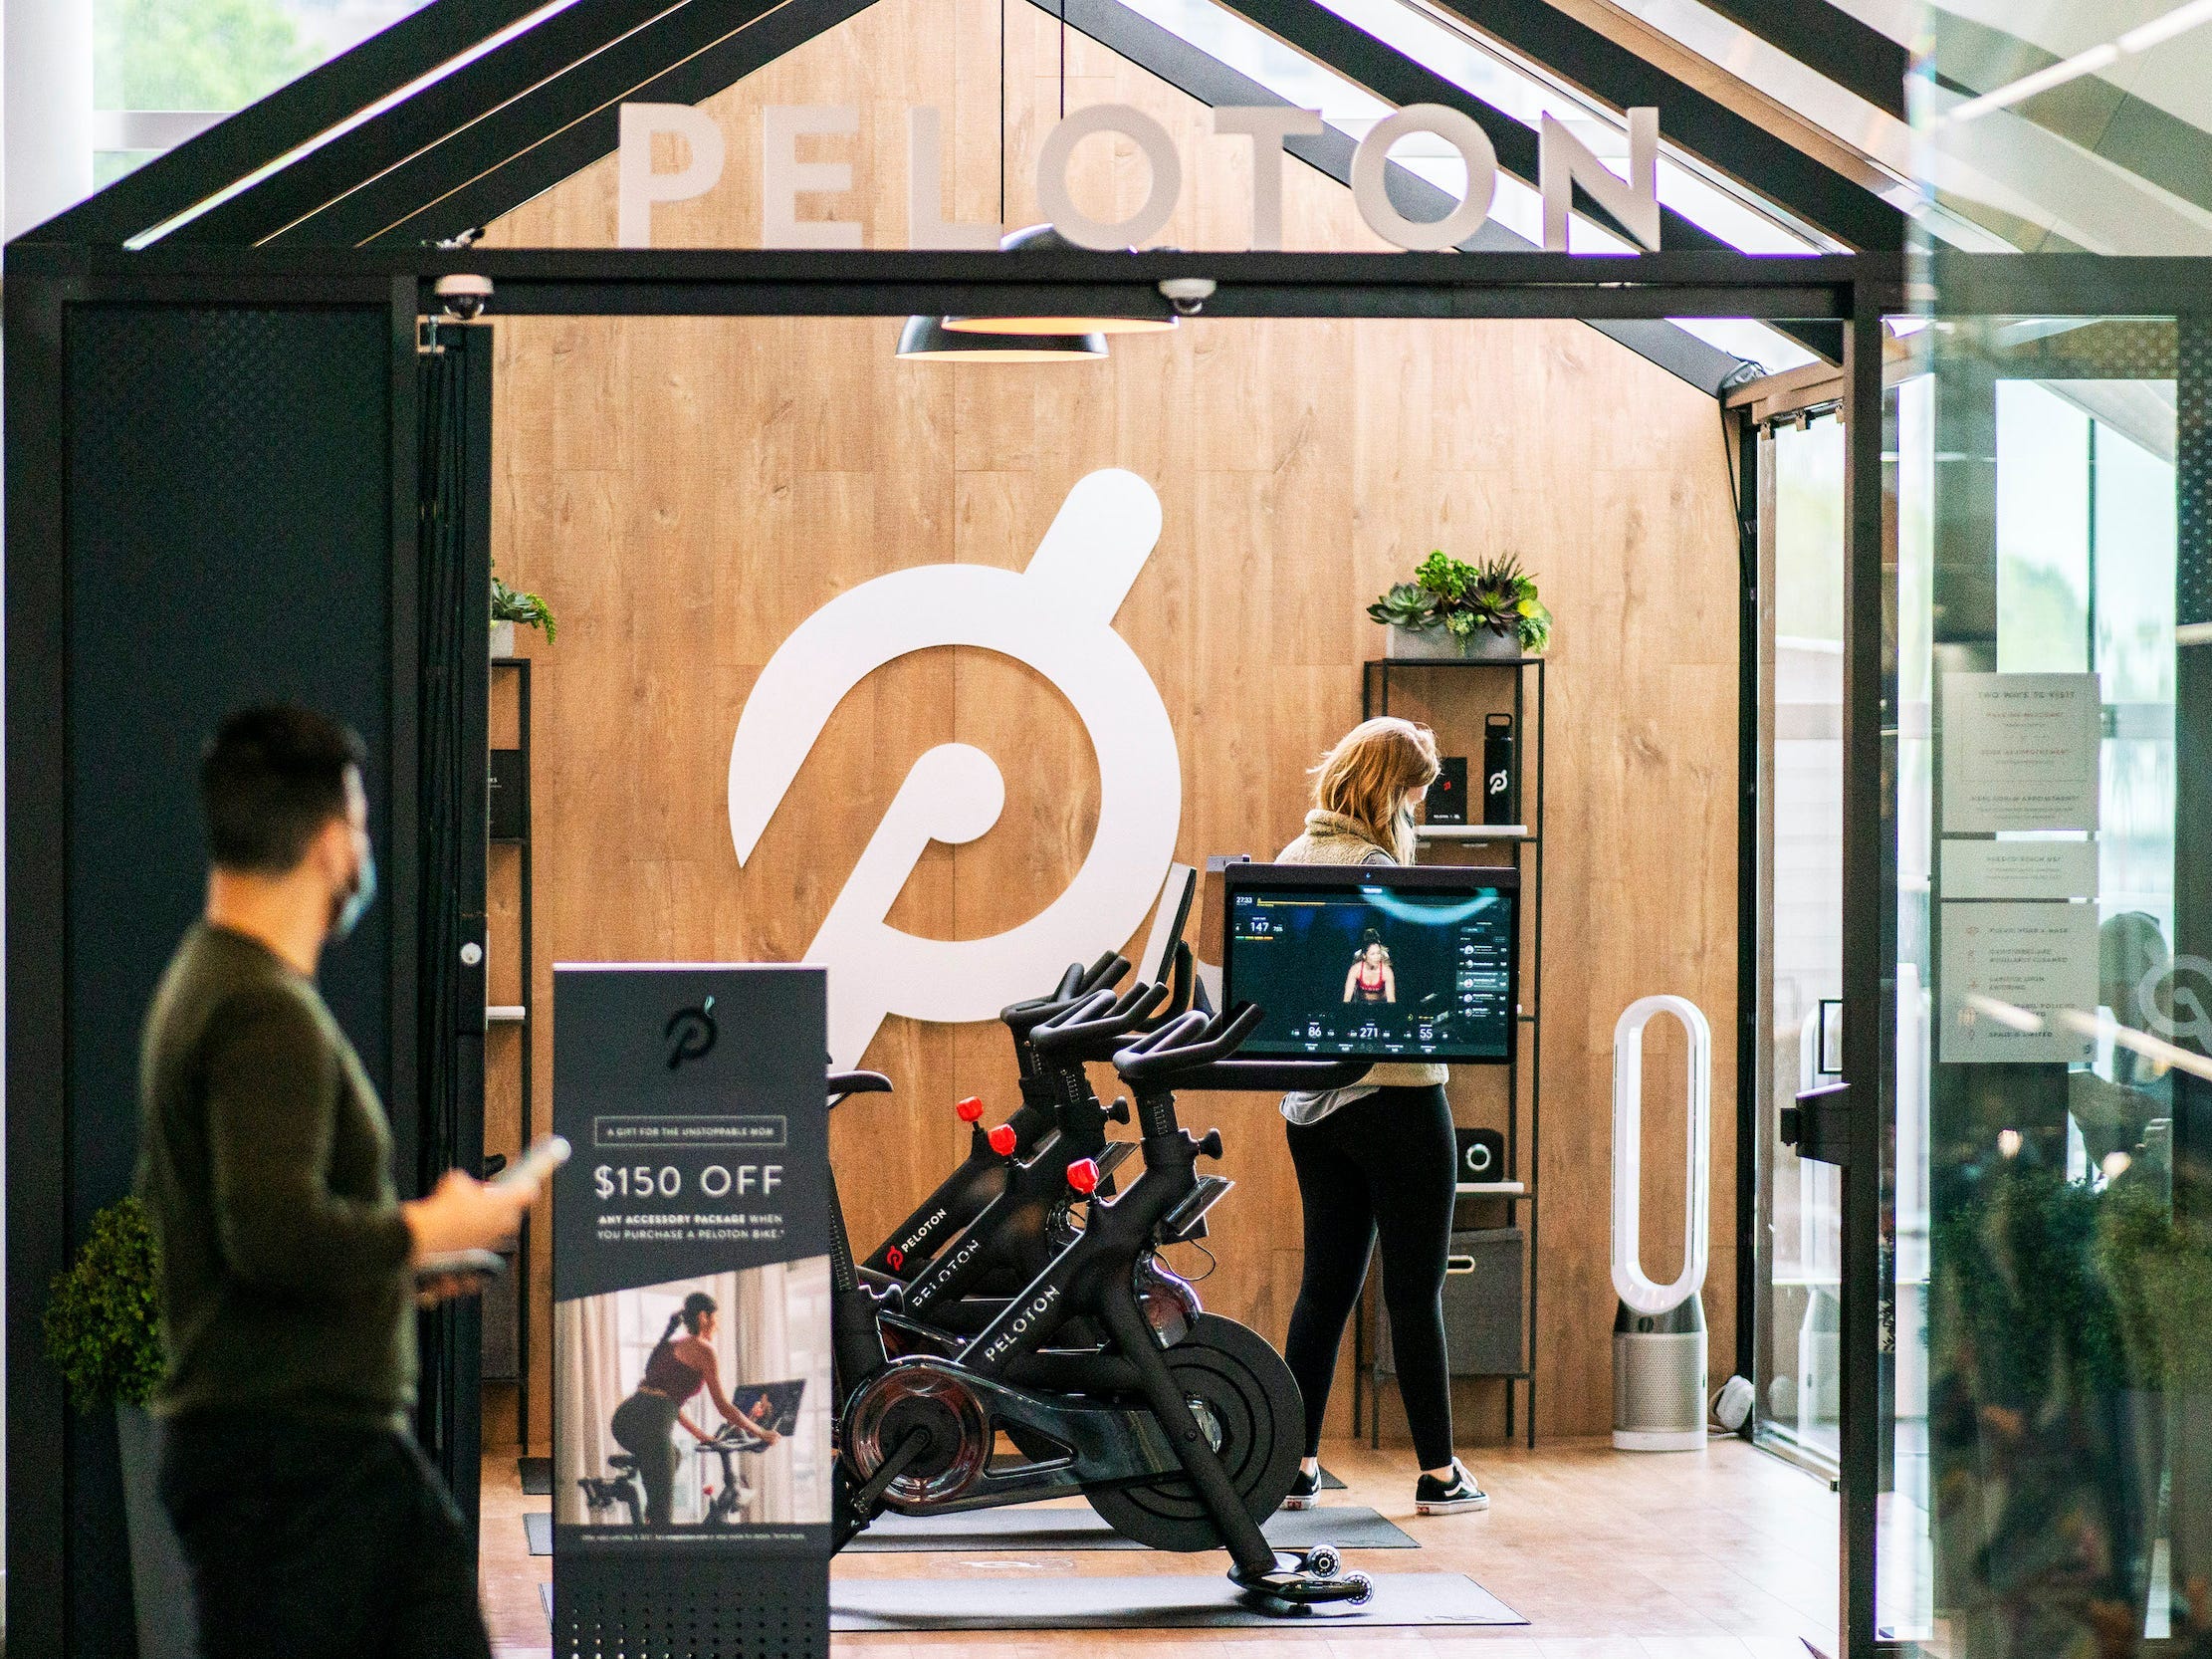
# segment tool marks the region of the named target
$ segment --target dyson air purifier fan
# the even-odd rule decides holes
[[[1696,1450],[1705,1446],[1707,1334],[1699,1296],[1708,1262],[1710,1030],[1701,1012],[1683,997],[1660,995],[1638,999],[1617,1022],[1614,1045],[1612,1281],[1620,1301],[1614,1328],[1614,1447],[1634,1451]],[[1684,1231],[1681,1274],[1671,1285],[1656,1286],[1640,1265],[1641,1123],[1644,1031],[1654,1015],[1674,1015],[1687,1036]]]

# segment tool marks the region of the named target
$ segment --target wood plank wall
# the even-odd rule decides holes
[[[1166,531],[1118,618],[1173,714],[1185,772],[1181,856],[1275,849],[1299,830],[1309,764],[1359,714],[1360,661],[1382,645],[1363,604],[1431,548],[1521,554],[1560,619],[1551,661],[1541,1321],[1537,1333],[1541,1433],[1600,1433],[1610,1425],[1609,1147],[1611,1025],[1632,998],[1662,989],[1694,998],[1715,1029],[1711,1322],[1719,1372],[1732,1354],[1737,564],[1720,416],[1712,401],[1580,324],[1208,321],[1115,343],[1110,363],[1028,366],[896,363],[897,320],[557,320],[498,322],[495,557],[501,574],[552,601],[559,642],[537,640],[535,817],[540,1010],[557,959],[786,959],[800,954],[915,756],[948,739],[981,745],[1006,772],[1004,817],[980,842],[928,851],[890,917],[895,926],[952,939],[993,934],[1049,903],[1084,855],[1096,815],[1097,770],[1072,710],[1026,667],[969,648],[928,651],[882,668],[843,701],[747,866],[735,862],[724,801],[730,737],[758,668],[794,625],[836,592],[893,568],[953,560],[1020,567],[1074,480],[1108,464],[1141,472],[1163,499]],[[765,104],[857,103],[863,131],[819,153],[855,158],[856,190],[813,209],[864,220],[871,244],[904,244],[904,107],[947,106],[949,203],[961,217],[992,218],[998,194],[999,0],[886,0],[708,103],[728,134],[728,172],[712,195],[657,211],[656,245],[755,245],[760,112]],[[1002,1031],[890,1021],[868,1057],[900,1089],[839,1113],[833,1136],[855,1231],[874,1239],[934,1182],[963,1144],[950,1104],[973,1089],[1003,1111],[1014,1099]],[[1223,1128],[1238,1189],[1218,1210],[1208,1304],[1281,1339],[1299,1274],[1298,1201],[1272,1100],[1216,1095],[1189,1116]],[[1186,190],[1166,244],[1240,247],[1247,233],[1248,146],[1213,136],[1203,108],[1079,36],[1067,39],[1067,106],[1127,101],[1156,114],[1183,145]],[[1022,0],[1004,0],[1007,224],[1032,223],[1031,156],[1060,100],[1054,24]],[[1680,1254],[1679,1046],[1655,1032],[1646,1140],[1648,1269],[1670,1278]],[[494,246],[611,246],[615,187],[609,158],[491,227]],[[1287,243],[1309,249],[1376,248],[1341,187],[1294,162],[1286,170]],[[1100,214],[1143,190],[1142,157],[1095,138],[1078,149],[1078,197]],[[1502,1431],[1498,1384],[1462,1386],[1462,1441]],[[1433,708],[1447,753],[1478,752],[1479,699]],[[1494,1072],[1453,1085],[1461,1121],[1496,1120],[1503,1092]],[[551,1077],[551,1020],[539,1021],[539,1076]],[[550,1422],[541,1349],[533,1423]]]

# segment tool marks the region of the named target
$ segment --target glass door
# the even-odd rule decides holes
[[[2212,1046],[2212,892],[2204,764],[2212,743],[2212,326],[2157,318],[1941,317],[1916,340],[1928,370],[1894,392],[1895,584],[1885,642],[1894,691],[1885,767],[1895,865],[1894,1146],[1883,1173],[1882,1466],[1877,1509],[1876,1627],[1897,1651],[1985,1659],[2205,1651],[2212,1638],[2212,1167],[2206,1054]]]
[[[1838,1468],[1841,1388],[1841,1172],[1833,1165],[1801,1158],[1782,1138],[1782,1115],[1800,1093],[1841,1076],[1845,430],[1832,407],[1771,422],[1759,432],[1758,734],[1755,1043],[1757,1271],[1754,1286],[1755,1434],[1760,1444],[1829,1474]]]

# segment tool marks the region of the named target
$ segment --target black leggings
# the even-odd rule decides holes
[[[1401,1394],[1423,1470],[1442,1468],[1452,1459],[1451,1406],[1441,1303],[1454,1199],[1455,1145],[1448,1100],[1441,1085],[1384,1087],[1309,1125],[1286,1125],[1303,1206],[1303,1276],[1284,1350],[1306,1402],[1306,1456],[1317,1455],[1341,1339],[1364,1284],[1369,1258],[1379,1234],[1387,1309]]]
[[[673,1438],[679,1405],[662,1395],[640,1391],[626,1398],[614,1411],[609,1426],[612,1437],[634,1458],[645,1495],[645,1521],[648,1526],[665,1527],[672,1525],[674,1481],[678,1457]]]

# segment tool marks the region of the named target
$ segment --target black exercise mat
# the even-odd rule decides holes
[[[542,1603],[550,1625],[553,1619],[553,1591],[550,1582],[545,1582],[540,1584]]]
[[[553,1549],[553,1531],[551,1514],[544,1512],[530,1512],[523,1516],[529,1553],[533,1556],[550,1556]]]
[[[1330,1473],[1325,1467],[1320,1470],[1322,1490],[1347,1490],[1347,1483]]]
[[[887,1513],[845,1546],[849,1552],[969,1551],[1010,1549],[1107,1550],[1146,1547],[1116,1533],[1090,1509],[1039,1509],[1032,1506],[916,1517]],[[1262,1528],[1269,1540],[1282,1548],[1301,1548],[1328,1541],[1341,1548],[1408,1549],[1421,1547],[1415,1539],[1370,1508],[1348,1507],[1278,1512]]]
[[[1297,1616],[1275,1617],[1245,1605],[1225,1575],[1211,1573],[1133,1577],[958,1578],[835,1578],[831,1584],[831,1631],[1270,1628],[1291,1629],[1344,1626],[1503,1626],[1528,1622],[1472,1581],[1456,1573],[1374,1574],[1374,1592],[1366,1603],[1337,1602]]]
[[[523,1457],[518,1460],[519,1473],[523,1493],[528,1496],[550,1496],[552,1492],[552,1476],[551,1459],[542,1457]]]

